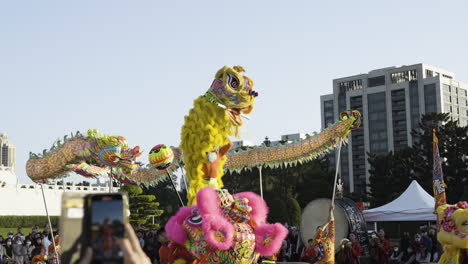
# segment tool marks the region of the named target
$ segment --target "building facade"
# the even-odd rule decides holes
[[[368,153],[381,154],[401,149],[412,145],[411,130],[417,128],[422,115],[431,112],[440,112],[449,113],[453,119],[459,120],[461,126],[467,125],[468,119],[468,106],[467,95],[468,85],[456,80],[453,73],[427,64],[417,64],[406,66],[382,68],[365,73],[333,80],[333,94],[321,95],[321,106],[322,128],[325,128],[337,121],[339,113],[348,109],[359,110],[362,115],[362,126],[351,133],[348,145],[341,149],[340,174],[345,185],[347,191],[365,193],[367,189],[370,165],[367,161]],[[330,155],[331,164],[336,164],[337,154]]]
[[[16,165],[15,162],[16,152],[16,148],[9,142],[8,135],[0,132],[0,167],[9,168],[11,169],[14,174],[14,169]]]

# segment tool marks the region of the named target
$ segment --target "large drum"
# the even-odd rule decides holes
[[[352,200],[345,198],[335,199],[335,208],[334,212],[335,224],[335,247],[336,251],[339,250],[339,246],[340,242],[343,238],[347,238],[350,232],[356,233],[358,241],[361,243],[363,250],[363,255],[368,255],[368,241],[366,225],[362,212]],[[331,199],[322,198],[314,200],[307,205],[303,211],[301,222],[301,233],[302,241],[306,244],[309,239],[314,238],[317,228],[327,222],[329,208],[331,204]]]

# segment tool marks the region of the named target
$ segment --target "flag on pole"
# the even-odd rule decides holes
[[[435,210],[439,206],[447,203],[446,200],[446,195],[445,188],[446,190],[446,185],[443,179],[442,162],[439,152],[438,143],[438,139],[435,132],[435,129],[433,129],[433,189],[435,200]]]

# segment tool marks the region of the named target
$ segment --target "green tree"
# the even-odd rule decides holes
[[[447,185],[447,199],[449,203],[455,203],[462,199],[465,187],[468,180],[468,165],[466,159],[468,156],[468,126],[460,126],[458,121],[451,119],[448,113],[431,113],[423,116],[419,125],[419,129],[413,131],[412,134],[414,141],[412,148],[414,152],[413,160],[415,176],[428,193],[432,193],[433,154],[432,145],[433,140],[431,131],[435,128],[439,143],[438,145],[440,154],[444,159],[442,166],[445,181]]]
[[[447,198],[449,203],[454,203],[468,196],[468,190],[465,186],[468,179],[468,166],[465,159],[468,155],[468,143],[467,139],[468,131],[468,126],[463,127],[456,121],[451,120],[447,113],[430,113],[422,117],[419,124],[419,128],[412,131],[413,143],[413,147],[408,147],[398,151],[382,155],[374,155],[369,152],[369,162],[371,166],[370,173],[370,192],[372,206],[378,206],[390,202],[401,194],[413,179],[417,180],[420,185],[429,193],[432,194],[433,158],[433,144],[432,130],[436,128],[436,133],[439,140],[439,151],[441,156],[444,157],[443,167],[444,177],[448,187],[447,192]]]
[[[120,191],[127,192],[129,196],[130,222],[135,228],[139,228],[143,226],[150,229],[160,229],[160,219],[158,218],[164,211],[158,208],[160,204],[156,201],[156,197],[153,195],[144,195],[142,188],[134,185],[126,184],[120,188]],[[153,217],[154,219],[154,225],[153,222]]]
[[[413,152],[409,147],[395,152],[389,152],[388,154],[382,155],[369,154],[369,162],[371,166],[369,180],[370,194],[371,198],[370,200],[372,208],[378,206],[388,203],[398,197],[407,187],[413,178],[413,167],[412,160]]]

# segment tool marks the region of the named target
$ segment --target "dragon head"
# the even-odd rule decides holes
[[[210,88],[206,93],[205,96],[210,102],[215,103],[226,109],[233,122],[237,125],[242,125],[242,121],[240,117],[241,114],[247,114],[251,112],[253,108],[253,104],[255,99],[259,94],[252,89],[254,84],[252,80],[241,73],[245,71],[241,66],[237,66],[231,67],[225,66],[217,72],[214,80]]]
[[[136,158],[138,158],[142,153],[139,146],[133,148],[129,148],[126,139],[121,136],[102,135],[95,129],[93,130],[88,130],[88,136],[96,141],[91,151],[98,159],[102,165],[113,168],[120,168],[126,174],[130,174],[134,172],[139,166],[136,162]]]
[[[459,248],[468,248],[468,202],[459,202],[455,205],[443,205],[438,207],[437,211],[439,222],[438,239],[442,245],[453,245]]]

